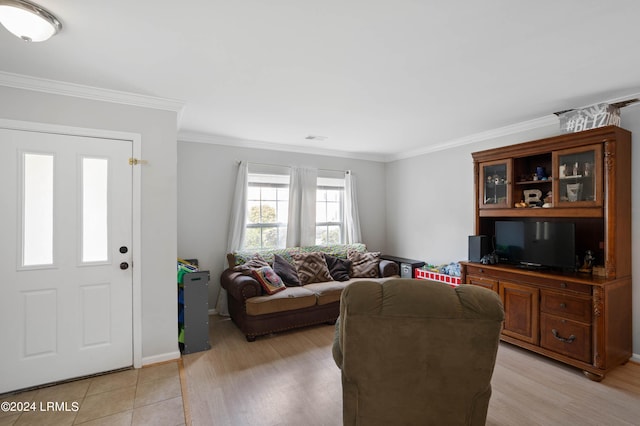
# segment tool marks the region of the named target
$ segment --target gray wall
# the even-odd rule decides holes
[[[290,166],[302,166],[333,170],[352,170],[356,181],[363,241],[371,251],[384,251],[386,239],[385,224],[385,179],[384,164],[379,162],[249,148],[179,141],[178,149],[178,256],[184,258],[198,258],[202,269],[211,271],[209,306],[213,310],[218,296],[219,278],[225,264],[225,259],[229,218],[238,164],[240,160],[257,163]]]
[[[467,259],[467,236],[473,234],[474,211],[472,152],[541,138],[559,134],[559,126],[553,125],[492,140],[488,140],[417,157],[386,163],[387,213],[387,250],[400,256],[420,259],[436,264]],[[632,192],[633,310],[633,326],[634,358],[640,361],[640,150],[636,142],[640,137],[640,105],[622,109],[622,126],[634,133],[632,183],[635,188]]]
[[[402,160],[386,163],[387,213],[387,249],[399,256],[423,260],[435,265],[467,259],[467,237],[474,234],[474,216],[473,171],[472,152],[550,136],[558,133],[558,126],[554,126],[531,131],[527,133],[478,142]]]
[[[142,139],[142,156],[149,163],[142,168],[141,196],[142,292],[142,351],[143,363],[151,363],[179,356],[177,340],[176,268],[175,270],[177,240],[176,231],[177,213],[176,209],[177,175],[176,155],[177,135],[177,112],[144,108],[18,89],[0,86],[0,118],[85,128],[135,133],[140,134]]]

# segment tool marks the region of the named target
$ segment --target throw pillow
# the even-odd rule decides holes
[[[258,252],[252,258],[248,259],[245,263],[235,266],[233,269],[246,275],[252,275],[252,270],[264,267],[265,266],[270,266],[262,257]]]
[[[253,270],[252,273],[253,275],[262,286],[267,293],[271,295],[286,289],[286,287],[281,279],[274,271],[270,266],[265,266]]]
[[[369,252],[361,253],[350,249],[347,254],[347,258],[352,262],[351,267],[351,277],[366,278],[378,278],[379,274],[380,252]]]
[[[278,254],[274,254],[274,258],[273,269],[280,277],[286,286],[300,286],[301,284],[295,267],[284,258]]]
[[[334,281],[346,281],[350,279],[349,273],[351,266],[351,261],[345,259],[341,259],[327,254],[325,252],[325,258],[331,276]]]
[[[310,253],[300,253],[292,255],[301,285],[319,282],[327,282],[332,280],[323,253],[319,252],[312,252]]]

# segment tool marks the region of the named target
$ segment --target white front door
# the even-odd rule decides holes
[[[0,315],[0,393],[133,365],[132,320],[132,167],[127,163],[132,154],[132,141],[125,141],[18,130],[0,129],[0,174],[2,206],[0,213]]]

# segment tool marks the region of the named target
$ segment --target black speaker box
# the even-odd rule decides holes
[[[480,235],[476,236],[469,236],[468,247],[468,253],[469,261],[474,262],[480,262],[483,256],[490,254],[491,252],[489,237],[485,235]]]

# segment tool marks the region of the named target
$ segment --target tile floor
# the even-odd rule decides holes
[[[115,426],[124,425],[162,425],[173,426],[186,425],[180,378],[179,361],[166,363],[89,378],[21,393],[0,399],[0,426],[9,425],[53,425],[57,426],[72,425],[82,425],[86,426],[103,425]],[[9,407],[18,408],[19,403],[35,411],[7,411],[5,402],[9,402]]]

